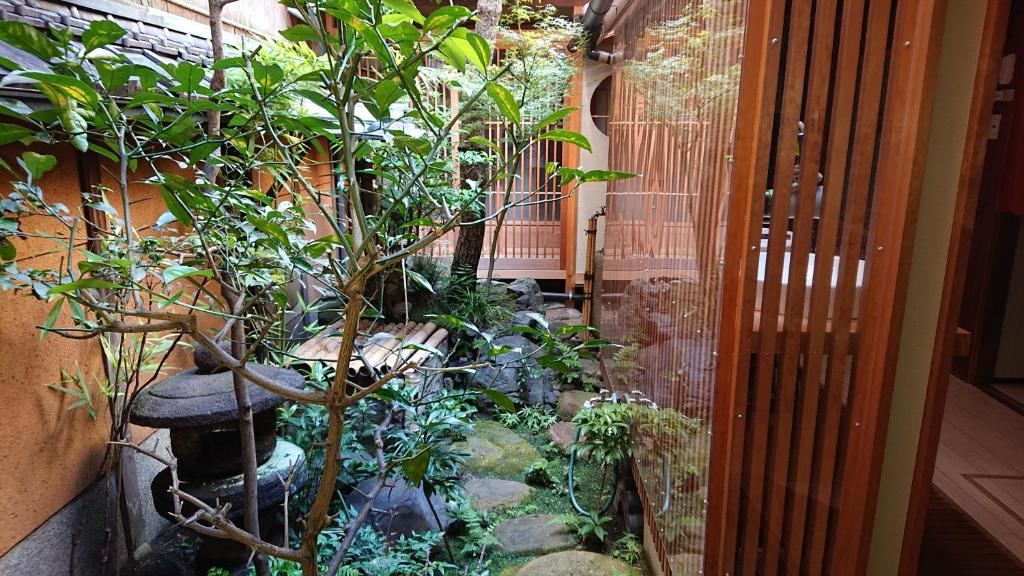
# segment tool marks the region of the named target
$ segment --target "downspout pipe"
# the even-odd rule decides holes
[[[587,43],[585,47],[585,54],[589,59],[611,65],[616,63],[619,58],[618,54],[597,49],[597,45],[602,36],[605,16],[612,7],[614,0],[591,0],[587,5],[581,23],[587,34]],[[580,47],[576,45],[572,45],[569,50],[576,51]]]

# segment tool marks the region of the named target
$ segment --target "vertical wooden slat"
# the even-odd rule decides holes
[[[878,211],[869,234],[869,262],[867,283],[865,287],[863,332],[856,362],[862,368],[857,386],[861,388],[850,402],[850,419],[854,424],[844,465],[840,505],[846,516],[838,524],[832,567],[835,574],[862,574],[866,568],[887,426],[906,292],[926,146],[945,5],[943,0],[906,0],[900,3],[896,16],[892,60],[876,182],[876,194],[885,194],[885,209]]]

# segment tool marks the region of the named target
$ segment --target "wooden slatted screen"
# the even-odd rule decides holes
[[[730,216],[726,268],[738,271],[724,283],[720,348],[721,369],[716,398],[707,573],[716,574],[863,574],[866,568],[906,286],[906,261],[912,239],[937,42],[938,2],[930,0],[782,0],[752,4],[741,91],[735,192]]]
[[[756,575],[865,573],[898,344],[930,100],[942,0],[637,0],[615,22],[615,44],[623,59],[614,72],[609,127],[611,168],[641,173],[642,177],[609,185],[601,319],[602,334],[624,345],[606,360],[619,390],[642,390],[661,407],[638,418],[636,471],[663,570],[675,574]]]
[[[615,24],[615,50],[623,55],[613,74],[608,127],[610,168],[638,173],[640,178],[611,182],[608,187],[601,306],[601,334],[624,346],[605,360],[619,391],[640,390],[657,403],[660,409],[641,413],[634,434],[638,447],[635,470],[664,571],[676,574],[698,574],[703,564],[704,530],[711,438],[709,429],[714,384],[721,274],[726,228],[725,209],[729,195],[746,3],[740,0],[637,0]]]

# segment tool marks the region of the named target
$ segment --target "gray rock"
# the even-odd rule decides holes
[[[602,576],[629,575],[638,573],[635,569],[616,559],[591,552],[581,551],[564,551],[543,556],[535,559],[522,567],[516,572],[516,576]]]
[[[232,371],[213,374],[199,374],[196,369],[188,369],[158,382],[143,390],[132,407],[131,414],[133,423],[155,428],[188,428],[237,421],[237,406],[234,392]],[[295,389],[303,389],[305,382],[304,377],[294,370],[259,364],[247,364],[252,371],[280,385]],[[276,407],[286,400],[249,382],[248,388],[254,414],[258,414]]]
[[[507,285],[507,289],[512,295],[516,302],[517,310],[540,310],[544,303],[543,295],[537,281],[531,278],[519,278]]]
[[[490,389],[507,395],[518,401],[531,405],[553,406],[556,400],[555,389],[555,380],[553,372],[542,368],[533,357],[538,347],[523,336],[515,335],[507,335],[492,340],[495,347],[511,348],[495,357],[489,357],[486,350],[482,351],[478,362],[489,362],[491,366],[476,371],[471,378],[471,386]]]
[[[495,535],[504,551],[515,554],[543,554],[571,548],[575,545],[575,537],[572,530],[559,520],[557,516],[548,514],[534,514],[506,520],[495,528]]]
[[[550,331],[555,332],[562,328],[570,326],[580,326],[584,324],[582,313],[574,308],[562,307],[549,308],[545,310],[545,315],[548,321]]]
[[[524,483],[508,480],[488,478],[474,478],[466,482],[465,487],[466,494],[472,502],[472,506],[475,510],[483,512],[491,509],[518,505],[532,495],[534,489]]]
[[[400,535],[409,536],[414,533],[432,531],[444,531],[450,523],[446,510],[446,503],[440,495],[435,494],[428,500],[422,489],[411,485],[403,481],[397,481],[386,485],[375,499],[369,517],[369,522],[379,531],[387,535],[389,539]],[[360,483],[346,499],[346,504],[360,510],[366,501],[366,496],[371,490],[376,481],[373,477]],[[435,510],[437,514],[436,520],[434,516]]]

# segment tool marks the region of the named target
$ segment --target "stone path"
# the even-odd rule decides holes
[[[638,574],[636,570],[622,562],[611,557],[584,551],[565,551],[546,555],[535,559],[518,569],[507,573],[508,576],[609,576]]]
[[[524,501],[534,492],[533,488],[520,482],[498,479],[480,478],[467,481],[465,485],[466,495],[470,498],[473,508],[480,512],[502,507],[516,506]]]
[[[497,422],[485,420],[474,422],[475,435],[464,442],[454,444],[452,448],[470,453],[465,465],[468,471],[480,476],[515,476],[542,458],[537,450],[523,438]]]
[[[533,555],[546,553],[572,548],[575,544],[575,536],[570,528],[558,520],[557,516],[549,514],[534,514],[506,520],[496,527],[495,534],[503,550],[508,553]]]

